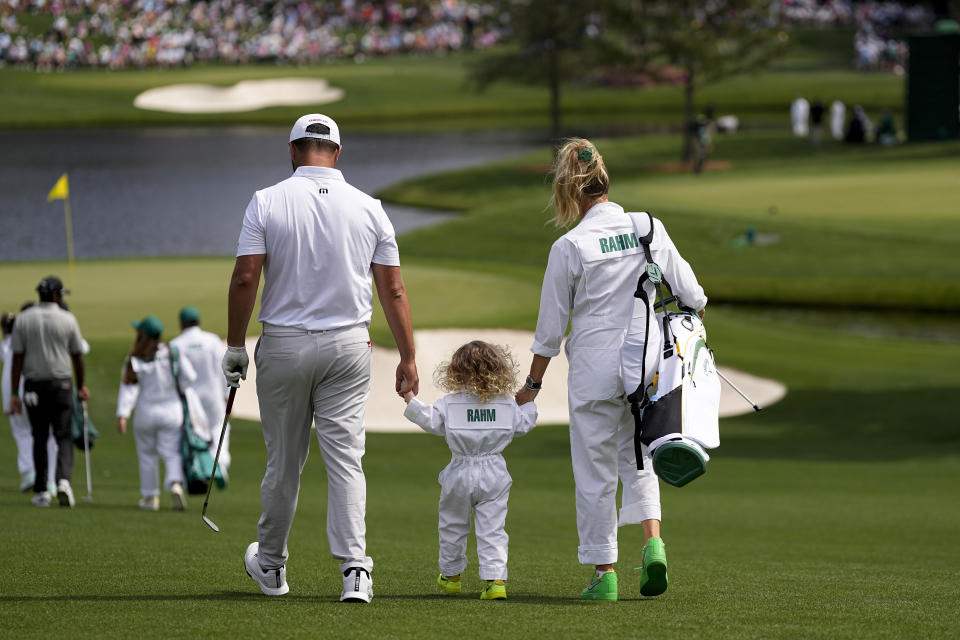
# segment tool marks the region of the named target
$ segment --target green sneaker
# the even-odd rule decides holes
[[[503,580],[495,580],[491,581],[488,581],[480,596],[480,600],[503,600],[507,599],[505,584]]]
[[[581,593],[580,598],[587,600],[614,601],[618,601],[618,577],[615,572],[611,571],[604,574],[600,577],[595,577],[591,582]]]
[[[460,575],[448,577],[440,574],[437,580],[437,584],[444,593],[449,594],[460,594],[462,586],[460,578]]]
[[[665,592],[668,586],[667,563],[664,544],[661,538],[655,537],[649,539],[642,552],[643,566],[637,569],[641,571],[640,593],[645,596],[656,596]]]

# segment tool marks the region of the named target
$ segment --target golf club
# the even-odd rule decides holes
[[[752,405],[753,409],[757,412],[761,411],[762,407],[754,402],[742,391],[727,378],[718,368],[717,372],[721,379],[724,381],[740,395],[747,402]]]
[[[237,389],[237,387],[231,387],[229,393],[226,406],[226,409],[212,471],[209,479],[207,493],[203,504],[201,518],[214,532],[219,532],[218,526],[206,516],[206,512],[210,495],[212,489],[221,451]]]
[[[92,502],[92,476],[90,454],[89,446],[90,442],[88,428],[88,414],[86,401],[82,401],[81,404],[83,416],[83,432],[85,459],[87,493],[81,500],[85,502]]]

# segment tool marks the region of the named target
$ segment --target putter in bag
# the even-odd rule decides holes
[[[211,491],[214,484],[214,478],[217,468],[222,447],[237,388],[231,386],[227,401],[225,414],[220,435],[217,449],[214,460],[213,469],[208,484],[208,488],[205,499],[203,504],[201,517],[204,523],[208,525],[213,531],[219,532],[218,526],[210,519],[206,516],[206,512]]]

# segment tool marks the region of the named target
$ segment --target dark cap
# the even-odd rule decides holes
[[[186,324],[199,323],[200,319],[199,311],[194,306],[188,306],[181,309],[179,313],[179,319],[182,324]]]
[[[163,326],[159,319],[152,315],[148,315],[141,320],[132,322],[132,326],[146,335],[151,338],[159,338],[163,330]]]
[[[56,276],[51,275],[41,280],[36,289],[41,296],[45,296],[57,294],[70,294],[69,290],[63,288],[63,282]]]

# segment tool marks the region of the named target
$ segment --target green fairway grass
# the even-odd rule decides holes
[[[182,306],[193,305],[200,311],[204,328],[224,336],[227,328],[226,306],[228,286],[234,263],[232,258],[82,260],[77,264],[75,282],[70,281],[64,262],[31,262],[3,264],[0,268],[0,303],[3,311],[17,311],[22,303],[36,300],[34,289],[39,280],[51,274],[58,274],[72,292],[65,300],[77,317],[87,340],[132,341],[135,333],[130,323],[147,315],[156,315],[165,326],[165,336],[170,337],[179,332],[177,314]],[[531,326],[536,320],[539,283],[507,275],[469,271],[454,271],[430,265],[413,263],[404,267],[403,273],[418,328],[493,326]],[[370,332],[379,344],[392,345],[393,340],[375,298],[376,316]],[[252,335],[259,334],[256,306],[248,329]]]
[[[480,93],[471,87],[465,69],[469,54],[370,60],[364,63],[336,62],[301,67],[253,66],[196,66],[189,69],[133,71],[83,70],[52,74],[0,68],[0,128],[36,127],[263,124],[286,126],[306,110],[317,109],[332,114],[346,131],[501,129],[548,129],[548,94],[544,87],[503,82]],[[787,128],[789,103],[799,94],[861,104],[875,118],[884,107],[901,112],[903,80],[890,74],[864,74],[848,70],[805,68],[734,77],[707,86],[698,96],[699,105],[714,103],[718,115],[737,114],[745,126]],[[263,108],[252,112],[213,114],[180,114],[141,110],[133,106],[134,97],[148,88],[184,83],[203,83],[228,87],[240,81],[281,77],[318,77],[345,91],[344,100],[330,104]],[[561,99],[565,122],[571,131],[584,129],[649,131],[680,128],[682,89],[668,86],[645,89],[571,85],[567,86]]]
[[[955,488],[960,480],[960,441],[944,395],[960,383],[953,364],[960,355],[960,345],[871,338],[777,321],[745,331],[755,315],[715,308],[707,319],[719,361],[783,379],[792,391],[785,400],[762,413],[722,421],[723,442],[703,478],[683,489],[663,487],[664,531],[670,565],[671,589],[655,600],[639,596],[640,531],[635,527],[621,530],[621,600],[617,605],[576,600],[591,571],[577,565],[573,491],[566,428],[540,427],[505,452],[514,481],[507,527],[511,537],[509,599],[502,603],[480,602],[473,541],[462,597],[442,598],[435,589],[437,474],[449,456],[442,439],[428,436],[369,434],[367,450],[369,552],[375,557],[375,599],[369,607],[337,603],[340,581],[324,535],[325,479],[316,451],[306,464],[297,519],[289,543],[289,596],[268,600],[242,571],[242,550],[255,538],[264,451],[257,424],[237,420],[232,438],[231,486],[213,494],[208,514],[222,529],[216,535],[200,522],[201,496],[192,497],[186,513],[172,513],[165,495],[161,513],[139,512],[134,440],[113,431],[112,400],[126,340],[94,340],[90,359],[100,364],[91,373],[93,417],[102,434],[94,451],[94,501],[72,510],[35,508],[17,491],[12,453],[1,475],[0,506],[10,522],[0,535],[8,556],[0,582],[0,632],[7,637],[102,637],[107,629],[124,636],[179,638],[214,632],[225,637],[283,636],[409,638],[442,635],[473,637],[492,627],[501,638],[543,634],[574,639],[602,631],[615,637],[850,638],[952,637],[960,560],[951,550],[960,518]],[[78,498],[85,494],[81,454],[73,480]]]

